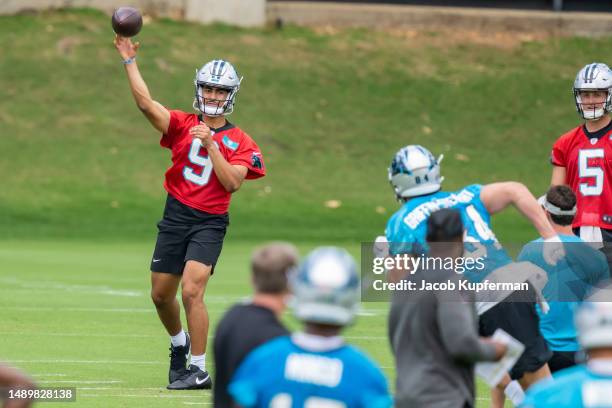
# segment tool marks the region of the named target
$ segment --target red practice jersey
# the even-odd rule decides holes
[[[551,156],[552,165],[566,167],[566,182],[576,194],[577,200],[577,212],[572,227],[587,226],[594,226],[612,230],[612,128],[608,127],[602,132],[597,132],[597,137],[588,137],[582,125],[562,135],[554,144]]]
[[[198,115],[172,110],[168,132],[162,135],[160,146],[172,149],[172,166],[166,171],[164,186],[168,193],[187,206],[213,214],[222,214],[227,213],[232,193],[227,192],[216,175],[206,149],[202,147],[200,142],[189,134],[189,129],[200,123]],[[248,168],[246,179],[255,179],[265,175],[265,168],[262,155],[258,146],[246,133],[228,122],[226,126],[216,130],[213,138],[224,158],[232,165],[241,165]]]

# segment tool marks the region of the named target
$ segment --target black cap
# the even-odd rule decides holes
[[[460,214],[457,210],[451,209],[440,209],[440,210],[433,212],[428,219],[427,224],[427,234],[426,238],[428,242],[447,242],[454,241],[463,236],[463,225]]]

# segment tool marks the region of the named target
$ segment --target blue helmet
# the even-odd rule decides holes
[[[310,253],[292,276],[290,280],[290,286],[294,295],[293,308],[295,316],[301,321],[342,326],[349,324],[353,319],[359,306],[360,290],[359,279],[356,265],[354,260],[345,250],[334,247],[320,247]]]
[[[442,154],[436,159],[430,151],[419,145],[409,145],[399,150],[395,155],[391,164],[388,170],[388,178],[399,200],[432,193],[440,190],[442,182],[444,178],[440,176],[440,163],[443,158]]]

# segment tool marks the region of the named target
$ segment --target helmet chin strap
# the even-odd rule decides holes
[[[224,116],[224,109],[222,108],[205,105],[204,106],[204,110],[201,112],[205,115],[211,117],[217,117]]]
[[[211,117],[220,117],[226,115],[226,108],[227,100],[222,107],[216,106],[210,106],[204,103],[204,98],[202,98],[202,103],[198,98],[194,104],[201,113],[206,116]]]
[[[583,109],[582,111],[582,115],[584,119],[589,120],[595,120],[599,119],[604,116],[605,112],[606,111],[602,108],[599,108],[595,109]]]
[[[193,107],[198,110],[204,115],[210,117],[218,117],[225,116],[231,113],[232,109],[227,110],[230,97],[228,94],[228,99],[224,101],[223,105],[221,107],[217,102],[217,106],[210,106],[206,104],[206,99],[203,95],[202,87],[198,86],[196,93],[196,97],[194,98]]]

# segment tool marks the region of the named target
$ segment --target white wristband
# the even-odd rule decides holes
[[[132,57],[130,57],[122,61],[124,65],[127,65],[132,63],[135,62],[136,58],[136,56]]]

